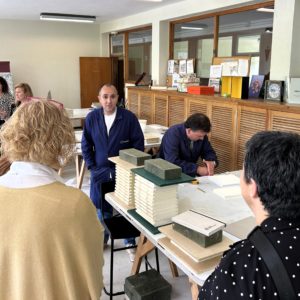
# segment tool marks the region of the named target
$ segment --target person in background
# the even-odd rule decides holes
[[[21,103],[24,103],[30,101],[30,97],[33,97],[33,95],[31,87],[26,83],[20,83],[16,85],[15,86],[15,104],[17,108]]]
[[[73,156],[75,140],[72,124],[65,111],[60,109],[48,101],[38,101],[34,100],[20,106],[0,130],[0,139],[2,150],[12,163],[10,171],[0,177],[0,237],[1,241],[0,250],[0,299],[30,299],[34,300],[47,299],[60,299],[79,300],[86,299],[99,300],[103,284],[102,272],[103,260],[103,242],[104,230],[97,217],[96,210],[89,199],[81,190],[66,186],[57,174],[57,170]]]
[[[204,284],[199,293],[199,299],[229,299],[281,299],[277,288],[274,283],[274,279],[279,279],[281,287],[295,293],[295,298],[290,297],[287,299],[294,299],[299,298],[300,292],[299,280],[300,276],[300,163],[299,155],[300,151],[300,135],[291,133],[270,131],[256,133],[247,143],[243,169],[240,178],[240,184],[243,197],[254,214],[257,226],[246,239],[232,245],[230,250],[224,253],[220,263]],[[283,272],[277,271],[274,278],[265,262],[264,256],[252,241],[259,229],[279,255],[278,260],[274,259],[274,255],[268,253],[267,257],[272,258],[272,265],[277,265],[278,261],[282,262],[287,272],[291,285],[291,289],[283,279]],[[263,248],[267,250],[267,243],[263,242]]]
[[[115,164],[108,160],[109,157],[118,156],[121,149],[134,148],[144,152],[144,136],[137,118],[133,113],[123,108],[117,107],[118,97],[118,93],[114,85],[109,84],[105,84],[100,89],[98,98],[102,108],[95,109],[87,115],[84,126],[82,140],[82,154],[87,166],[91,173],[91,178],[90,197],[98,210],[99,219],[103,218],[108,218],[112,216],[112,208],[108,202],[101,197],[101,184],[114,181],[115,179]],[[135,245],[135,238],[125,240],[125,245],[131,246]],[[134,249],[128,249],[131,261],[134,261]],[[109,234],[105,234],[104,244],[107,244]],[[102,213],[100,210],[102,207]]]
[[[33,94],[30,86],[26,83],[20,83],[15,86],[15,98],[16,96],[15,103],[13,99],[11,103],[10,102],[8,117],[9,117],[13,114],[16,109],[16,107],[20,106],[21,103],[26,103],[30,101],[32,96],[33,98]],[[0,151],[0,177],[8,171],[10,167],[10,163],[8,159],[3,155],[2,155]],[[1,108],[0,111],[1,113]]]
[[[10,94],[8,84],[6,80],[2,77],[0,75],[0,126],[10,117],[11,109],[12,103],[13,105],[14,100],[13,96]]]
[[[218,163],[217,156],[208,139],[207,135],[211,129],[211,124],[209,118],[205,115],[201,113],[196,113],[187,118],[185,123],[174,125],[167,130],[163,137],[158,156],[161,158],[181,167],[184,173],[191,176],[201,176],[212,175],[214,174],[214,170]],[[199,159],[202,159],[204,164],[199,164]]]

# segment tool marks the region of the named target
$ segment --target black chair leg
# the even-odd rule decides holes
[[[148,261],[147,256],[146,254],[144,260],[145,258],[145,271],[148,271]]]
[[[157,272],[160,273],[159,259],[158,254],[158,250],[155,246],[155,252],[156,262]]]
[[[114,252],[113,254],[114,250],[113,252],[114,246],[114,239],[111,239],[111,251],[110,268],[110,299],[114,298],[113,297],[113,270],[114,264],[113,260]]]

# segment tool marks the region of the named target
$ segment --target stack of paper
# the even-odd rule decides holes
[[[160,134],[150,133],[144,133],[144,139],[146,143],[150,144],[159,143],[160,141]]]
[[[172,217],[178,214],[177,186],[178,185],[170,185],[161,187],[156,185],[148,180],[138,175],[135,175],[135,184],[134,189],[135,205],[137,213],[139,214],[154,226],[158,226],[170,223]]]
[[[134,179],[135,175],[132,173],[130,169],[127,169],[119,165],[116,165],[116,180],[115,195],[127,205],[132,208],[133,207],[135,207],[134,194]]]
[[[226,200],[240,198],[242,197],[241,193],[241,189],[240,186],[229,186],[227,187],[217,188],[213,190],[214,193]]]
[[[116,179],[115,194],[119,199],[121,201],[126,204],[129,208],[135,208],[134,189],[134,185],[135,175],[132,171],[132,169],[137,168],[137,166],[121,159],[118,155],[117,157],[110,157],[109,160],[116,164]]]
[[[209,181],[210,181],[221,187],[225,186],[234,185],[239,185],[240,182],[239,177],[236,176],[232,174],[226,174],[222,175],[218,175],[210,176],[208,177]]]

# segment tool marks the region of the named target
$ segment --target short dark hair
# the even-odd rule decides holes
[[[196,131],[201,130],[207,133],[209,133],[211,129],[211,124],[209,119],[205,114],[199,113],[195,113],[188,117],[184,124],[185,128],[189,128],[193,131]]]
[[[300,135],[293,133],[274,131],[263,131],[256,134],[247,142],[244,163],[244,179],[248,184],[252,178],[256,182],[259,196],[262,203],[270,216],[288,218],[296,218],[300,216]]]
[[[104,84],[100,87],[99,92],[99,96],[101,92],[101,90],[105,87],[111,88],[115,89],[117,96],[118,94],[118,92],[116,87],[114,87],[116,86],[110,83],[105,83],[107,84]]]
[[[9,93],[9,89],[7,81],[4,79],[6,78],[0,77],[0,83],[2,87],[2,92],[5,93]]]

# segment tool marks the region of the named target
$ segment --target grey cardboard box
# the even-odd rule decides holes
[[[146,161],[144,166],[145,170],[155,175],[164,180],[176,179],[181,177],[182,172],[180,167],[167,161],[160,158],[156,158],[158,159],[154,159]]]
[[[124,288],[126,296],[131,300],[171,300],[171,293],[172,287],[156,270],[152,269],[135,275],[130,276],[126,278]]]
[[[151,155],[133,148],[129,148],[131,149],[127,149],[121,150],[119,151],[119,155],[120,159],[122,159],[137,166],[145,165],[144,164],[145,160],[151,159],[152,158]]]
[[[173,229],[178,232],[195,242],[201,246],[205,248],[215,244],[222,241],[222,230],[220,230],[213,234],[209,236],[207,236],[187,227],[179,224],[177,223],[173,223],[172,226]]]

